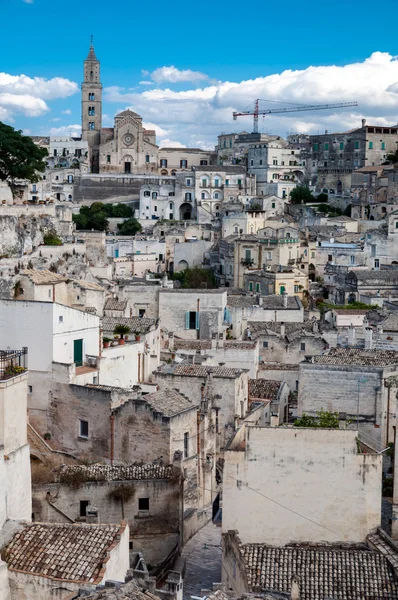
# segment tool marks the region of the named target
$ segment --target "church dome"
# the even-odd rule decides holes
[[[128,116],[132,116],[130,117],[142,119],[142,117],[133,111],[129,109],[127,109],[117,114],[115,118],[123,117]]]

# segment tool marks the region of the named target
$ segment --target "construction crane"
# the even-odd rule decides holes
[[[233,112],[233,119],[236,120],[240,116],[244,116],[253,115],[253,133],[258,133],[258,123],[259,115],[277,114],[281,114],[293,112],[300,112],[316,110],[321,110],[352,107],[358,106],[357,102],[346,102],[329,104],[309,105],[295,105],[294,107],[259,110],[259,105],[260,99],[256,99],[254,103],[254,110],[248,110],[241,112]],[[268,100],[262,100],[265,102],[273,102]]]

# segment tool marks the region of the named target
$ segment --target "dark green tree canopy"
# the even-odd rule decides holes
[[[315,199],[308,187],[302,186],[298,186],[292,190],[290,194],[290,200],[292,204],[301,204],[301,202],[308,203],[306,202],[311,202],[315,201]]]
[[[139,222],[134,218],[129,218],[131,219],[128,219],[118,226],[119,228],[119,234],[122,235],[129,235],[134,236],[137,232],[141,231],[142,228]]]
[[[133,215],[133,209],[128,204],[106,204],[99,202],[95,202],[89,206],[82,206],[80,209],[79,214],[73,215],[73,220],[78,230],[91,229],[102,231],[106,231],[109,226],[108,218],[125,218],[136,222],[140,230],[140,226],[136,220],[132,219]],[[134,233],[126,233],[126,235],[134,235]]]
[[[46,165],[44,159],[48,154],[47,150],[39,147],[34,143],[30,137],[23,135],[21,131],[16,130],[10,126],[0,122],[0,180],[8,183],[13,193],[15,193],[15,181],[18,179],[27,180],[31,182],[36,182],[40,180],[39,173],[44,172]]]
[[[203,288],[208,289],[216,288],[216,280],[213,271],[209,269],[204,269],[196,266],[192,268],[188,268],[182,271],[174,273],[172,277],[175,280],[180,282],[182,288],[195,289]]]

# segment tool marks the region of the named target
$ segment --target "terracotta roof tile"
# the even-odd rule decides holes
[[[66,282],[67,278],[63,276],[53,272],[45,269],[41,270],[35,269],[28,269],[21,271],[20,275],[27,276],[34,284],[39,285],[51,284],[55,283]]]
[[[119,526],[113,525],[63,524],[54,524],[34,523],[20,531],[14,536],[6,550],[8,569],[24,572],[34,575],[51,578],[72,581],[100,583],[102,578],[100,574],[111,546],[119,540],[121,531]]]
[[[196,365],[178,365],[171,373],[177,376],[198,377],[205,377],[211,373],[213,377],[228,378],[235,378],[239,377],[242,373],[247,372],[247,369],[239,369],[224,367]]]
[[[125,310],[127,306],[127,300],[119,300],[115,298],[108,298],[105,303],[104,308],[104,310],[110,310],[125,311]]]
[[[58,477],[60,482],[68,480],[68,476],[78,473],[84,477],[86,482],[101,481],[115,481],[138,480],[163,479],[169,479],[173,473],[173,469],[172,465],[143,464],[121,465],[112,466],[99,464],[89,465],[90,466],[80,465],[64,466],[60,469]]]
[[[398,596],[398,589],[393,572],[384,556],[374,551],[352,547],[326,546],[272,547],[261,544],[247,544],[240,547],[241,556],[245,563],[248,585],[251,592],[261,592],[264,588],[279,592],[290,592],[293,575],[298,578],[300,587],[300,599],[305,600],[317,600],[327,598],[338,598],[342,600],[352,600],[356,599],[367,600],[396,600]]]
[[[263,379],[249,379],[249,398],[256,398],[258,399],[275,401],[277,399],[280,388],[283,382],[279,381]]]
[[[322,355],[312,357],[311,362],[318,364],[343,365],[370,366],[379,366],[398,365],[398,351],[382,350],[370,349],[372,350],[352,348],[331,348],[328,352]]]
[[[151,394],[147,394],[140,399],[146,402],[157,412],[162,414],[167,417],[171,417],[186,410],[197,407],[197,404],[194,403],[186,397],[175,390],[165,388],[167,389],[160,390]]]

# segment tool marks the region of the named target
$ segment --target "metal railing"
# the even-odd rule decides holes
[[[0,350],[0,380],[5,380],[10,379],[25,372],[27,369],[27,358],[28,350],[25,346],[22,350]]]

